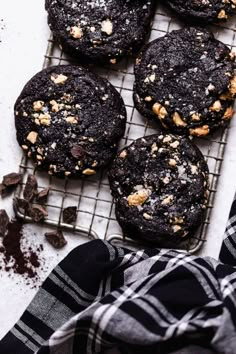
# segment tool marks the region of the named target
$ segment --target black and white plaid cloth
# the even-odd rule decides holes
[[[235,266],[236,266],[236,195],[235,195],[231,208],[229,218],[224,236],[224,240],[222,245],[220,254],[219,259],[220,257],[221,262]]]
[[[20,319],[8,334],[0,341],[0,354],[59,354],[122,353],[163,354],[167,353],[196,354],[209,354],[215,353],[236,354],[236,267],[236,232],[236,202],[234,202],[221,253],[221,263],[209,257],[202,258],[171,250],[150,249],[134,252],[124,248],[114,247],[110,243],[97,240],[92,241],[73,250],[52,272]]]

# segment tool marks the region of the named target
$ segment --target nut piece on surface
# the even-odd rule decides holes
[[[142,189],[132,194],[131,194],[127,197],[128,205],[131,206],[139,206],[145,203],[146,200],[148,199],[149,195],[148,191],[144,189]]]
[[[51,123],[51,118],[50,114],[46,113],[45,114],[41,113],[38,118],[40,123],[40,124],[49,126]]]
[[[221,110],[222,106],[220,101],[218,100],[216,101],[215,101],[211,107],[209,109],[210,111],[214,111],[219,112]]]
[[[83,35],[83,32],[81,28],[77,26],[73,26],[72,28],[71,26],[70,32],[71,36],[76,39],[80,39]]]
[[[77,124],[78,122],[76,118],[77,117],[69,116],[67,118],[66,116],[66,120],[65,118],[66,122],[67,122],[71,124]]]
[[[51,100],[50,103],[52,107],[52,111],[54,112],[58,112],[59,110],[59,105],[55,100]]]
[[[37,101],[33,102],[33,107],[34,111],[39,111],[43,108],[44,104],[44,102],[39,100],[40,101]]]
[[[157,115],[160,119],[164,119],[167,115],[168,113],[164,106],[163,106],[159,103],[158,102],[156,103],[152,106],[152,110],[156,116]]]
[[[220,19],[227,19],[228,17],[226,14],[225,10],[221,9],[223,10],[219,10],[221,11],[219,12],[217,17]]]
[[[200,116],[202,116],[198,113],[194,113],[194,115],[193,113],[191,117],[192,121],[199,121],[200,120]]]
[[[41,147],[38,147],[37,150],[38,154],[43,155],[44,151],[45,150]]]
[[[236,76],[235,76],[231,79],[230,83],[230,87],[229,90],[232,95],[234,96],[236,93]]]
[[[234,96],[235,95],[231,93],[229,89],[228,91],[224,93],[219,96],[220,99],[225,101],[226,100],[233,100]]]
[[[148,77],[146,78],[144,82],[154,82],[156,78],[156,76],[154,72],[153,74],[152,74]]]
[[[152,220],[153,218],[150,214],[146,213],[143,213],[143,217],[147,220]]]
[[[171,195],[167,196],[164,200],[162,200],[161,204],[163,205],[167,205],[173,201],[173,195]]]
[[[184,220],[183,217],[179,216],[177,216],[173,217],[170,221],[172,224],[176,225],[180,224],[184,224]]]
[[[191,168],[191,172],[192,174],[196,174],[198,170],[198,169],[196,165],[192,165],[190,166]]]
[[[177,141],[175,141],[171,143],[170,144],[171,147],[175,149],[179,146],[180,142],[179,144],[179,141],[175,140]]]
[[[231,108],[233,107],[228,107],[226,110],[222,119],[227,120],[231,119],[234,113],[233,109]]]
[[[234,61],[235,59],[236,53],[233,51],[232,50],[229,54],[231,60]],[[236,0],[235,3],[236,5]]]
[[[68,77],[62,74],[52,74],[51,76],[51,80],[56,84],[64,84],[65,82],[68,78]]]
[[[187,125],[186,122],[183,121],[180,116],[176,111],[173,116],[173,120],[176,126],[181,127],[185,127]]]
[[[204,125],[204,126],[193,129],[189,129],[190,135],[197,136],[204,136],[209,134],[210,130],[208,125]]]
[[[110,59],[110,63],[112,64],[116,64],[117,60],[116,62],[116,58],[112,58],[114,59]]]
[[[152,101],[152,97],[150,96],[148,96],[143,99],[147,102],[151,102]]]
[[[153,143],[151,147],[151,153],[153,154],[158,151],[158,148],[156,143]]]
[[[166,135],[163,140],[163,143],[168,143],[172,141],[172,139],[170,135]]]
[[[33,144],[35,144],[36,140],[37,140],[38,134],[37,132],[32,131],[27,135],[26,139],[32,143]]]
[[[108,19],[107,19],[103,21],[102,20],[101,27],[101,31],[107,33],[107,35],[111,35],[113,31],[113,26],[112,22]]]
[[[177,225],[173,225],[175,226],[172,226],[174,233],[176,233],[181,230],[181,226]]]
[[[126,158],[127,154],[127,152],[128,151],[124,150],[119,154],[119,157],[123,159]]]
[[[169,166],[175,167],[177,164],[176,160],[174,159],[169,159],[169,163],[168,161]]]
[[[96,171],[92,169],[88,168],[84,170],[83,169],[82,174],[87,175],[92,175],[96,174]]]
[[[167,176],[163,178],[162,181],[164,184],[168,184],[171,180],[171,178]]]

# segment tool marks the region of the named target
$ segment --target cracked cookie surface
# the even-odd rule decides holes
[[[112,164],[108,174],[111,190],[116,204],[116,217],[122,228],[125,235],[137,239],[142,239],[164,247],[174,247],[182,240],[193,235],[202,222],[208,194],[208,168],[203,156],[198,148],[187,138],[170,134],[166,135],[153,135],[138,139],[129,146],[120,151]]]
[[[136,61],[135,71],[134,100],[136,108],[145,116],[159,121],[162,127],[178,134],[188,134],[198,136],[203,136],[223,125],[233,116],[232,104],[236,93],[236,78],[234,70],[234,55],[226,45],[214,38],[213,34],[204,29],[195,27],[187,27],[181,30],[173,31],[165,36],[151,42],[145,46]]]
[[[20,145],[29,157],[33,159],[37,167],[47,170],[51,174],[61,177],[72,175],[77,176],[91,175],[95,174],[98,168],[106,165],[110,162],[117,150],[117,145],[125,130],[126,118],[126,110],[121,96],[108,81],[79,66],[64,65],[51,67],[36,74],[25,86],[15,104],[15,122],[17,133],[17,139]]]
[[[114,64],[121,58],[125,56],[130,55],[138,51],[144,43],[146,36],[150,30],[151,22],[155,8],[155,0],[93,0],[89,1],[79,0],[46,0],[46,9],[48,13],[48,22],[51,29],[65,51],[72,55],[77,57],[80,61],[88,61],[96,63],[104,63],[104,61]]]

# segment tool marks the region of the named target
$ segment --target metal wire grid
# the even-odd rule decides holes
[[[24,174],[23,182],[16,191],[16,196],[21,198],[27,176],[33,172],[36,176],[41,190],[50,184],[51,188],[48,201],[45,205],[49,215],[43,222],[48,225],[62,228],[87,235],[90,239],[99,238],[117,242],[122,241],[137,245],[134,241],[124,238],[115,217],[114,203],[110,194],[109,184],[107,179],[105,170],[99,172],[96,176],[79,180],[65,179],[61,180],[42,172],[38,172],[27,158],[23,155],[19,170]],[[154,123],[147,122],[134,108],[132,97],[132,90],[134,78],[133,70],[134,58],[126,58],[120,64],[91,69],[106,78],[113,84],[123,97],[126,106],[128,118],[126,132],[119,147],[129,144],[137,138],[157,132],[158,128]],[[203,153],[208,164],[210,172],[210,191],[205,218],[195,237],[182,243],[179,247],[192,253],[197,252],[206,240],[207,230],[209,223],[221,167],[223,159],[229,127],[227,127],[206,138],[193,139]],[[149,41],[162,36],[174,29],[180,28],[181,24],[165,10],[158,6],[153,23]],[[43,67],[76,62],[72,59],[67,57],[57,45],[51,35],[49,39]],[[236,47],[236,25],[232,22],[228,22],[227,26],[214,26],[210,29],[214,32],[216,38],[220,39],[232,49]],[[68,206],[77,206],[77,219],[73,225],[62,223],[62,210]],[[33,221],[19,210],[15,210],[18,217],[27,221]]]

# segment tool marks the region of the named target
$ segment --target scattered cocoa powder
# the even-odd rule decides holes
[[[0,252],[3,256],[2,261],[3,259],[2,269],[8,272],[11,271],[18,274],[24,275],[26,278],[37,279],[37,270],[40,266],[40,260],[39,256],[41,251],[43,250],[43,246],[41,244],[35,251],[30,247],[24,250],[21,246],[21,239],[23,235],[23,223],[17,220],[12,220],[8,225],[8,230],[2,242],[2,246],[0,248]]]
[[[9,218],[7,213],[5,209],[0,209],[0,236],[4,236],[7,230],[9,222]]]

